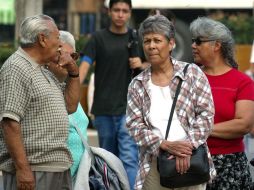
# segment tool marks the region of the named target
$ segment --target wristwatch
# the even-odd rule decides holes
[[[75,74],[70,74],[69,72],[68,76],[71,78],[75,78],[79,77],[79,73]]]

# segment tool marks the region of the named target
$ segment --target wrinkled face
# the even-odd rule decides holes
[[[123,2],[119,2],[114,4],[113,5],[111,9],[109,9],[109,13],[108,13],[111,18],[112,24],[116,26],[117,27],[124,27],[129,19],[131,15],[131,10],[128,4]]]
[[[199,37],[195,39],[192,39],[192,49],[194,61],[196,63],[206,65],[206,63],[214,59],[214,44],[215,40],[211,40],[206,38]]]
[[[174,39],[168,40],[164,35],[156,33],[154,33],[144,34],[143,45],[144,52],[148,61],[149,62],[153,65],[154,64],[162,64],[169,60],[170,52],[173,48],[174,44]]]
[[[50,22],[48,24],[49,29],[50,28],[52,28],[52,32],[50,32],[48,36],[44,35],[45,34],[40,34],[40,42],[44,49],[43,53],[45,54],[45,58],[44,62],[53,62],[57,61],[57,60],[59,56],[59,50],[61,46],[61,44],[59,36],[59,32],[57,27],[54,23]]]

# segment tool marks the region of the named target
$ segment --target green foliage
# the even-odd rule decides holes
[[[14,54],[15,49],[13,45],[7,44],[0,44],[0,69],[3,64],[8,58],[13,52]]]
[[[212,18],[221,22],[227,26],[231,31],[235,40],[235,43],[238,44],[252,44],[254,31],[254,17],[248,14],[244,13],[226,14],[222,12],[217,12],[210,16],[212,17]]]
[[[84,50],[85,45],[87,42],[89,38],[89,36],[83,35],[81,36],[79,36],[76,40],[75,38],[76,42],[76,51],[80,53],[82,57],[83,48]]]

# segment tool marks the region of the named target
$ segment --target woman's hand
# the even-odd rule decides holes
[[[184,157],[180,157],[176,156],[175,159],[176,157],[176,171],[181,174],[182,174],[186,173],[190,166],[190,160],[191,156]]]
[[[193,145],[188,141],[169,141],[163,140],[161,144],[160,143],[160,148],[166,151],[175,156],[180,157],[187,157],[192,155]]]

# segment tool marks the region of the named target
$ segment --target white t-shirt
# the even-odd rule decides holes
[[[168,86],[164,87],[154,85],[150,79],[148,84],[151,91],[151,99],[150,116],[151,122],[154,128],[153,127],[153,132],[157,135],[163,138],[165,138],[166,131],[168,123],[169,116],[171,109],[172,104],[173,102],[170,93],[170,89]],[[174,114],[173,116],[169,133],[167,140],[174,141],[181,140],[185,140],[187,137],[187,135],[180,123],[174,110]]]

